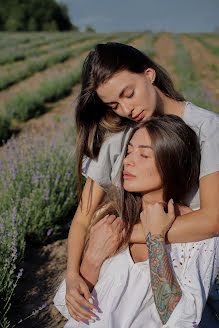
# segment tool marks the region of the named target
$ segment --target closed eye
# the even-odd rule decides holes
[[[112,110],[116,110],[118,107],[118,105],[114,106],[116,107],[109,106]]]
[[[134,90],[128,97],[127,95],[127,98],[131,98],[134,94]]]
[[[150,157],[149,156],[141,154],[142,157],[146,158]]]

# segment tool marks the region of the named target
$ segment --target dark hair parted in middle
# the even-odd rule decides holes
[[[116,73],[126,70],[135,73],[142,73],[148,68],[154,69],[156,73],[156,77],[153,84],[166,96],[177,101],[184,101],[184,97],[176,91],[168,74],[164,69],[143,53],[134,47],[120,43],[114,42],[109,42],[105,44],[97,44],[94,50],[91,50],[84,62],[82,72],[82,82],[81,91],[79,95],[76,110],[77,142],[79,181],[81,174],[81,169],[83,156],[85,155],[93,159],[97,158],[106,134],[106,132],[118,132],[125,129],[123,128],[134,123],[126,118],[118,116],[110,107],[103,103],[96,93],[96,89],[103,83],[112,77]]]
[[[145,128],[150,136],[155,157],[155,162],[161,178],[164,194],[164,201],[167,202],[172,198],[174,202],[183,204],[183,200],[185,196],[191,189],[198,180],[199,176],[200,158],[200,148],[196,134],[181,118],[175,115],[165,115],[158,117],[154,117],[140,124],[132,130],[126,145],[126,150],[124,154],[125,159],[129,142],[137,130],[141,128]],[[142,195],[138,193],[124,190],[123,185],[123,176],[121,171],[121,187],[116,189],[113,185],[105,201],[99,207],[91,222],[91,225],[88,231],[87,240],[88,242],[90,228],[107,214],[113,214],[118,215],[122,218],[126,228],[126,236],[122,244],[119,249],[127,244],[134,226],[139,220],[142,209]],[[100,208],[105,209],[98,212]]]

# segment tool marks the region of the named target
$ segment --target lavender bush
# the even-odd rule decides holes
[[[17,272],[17,267],[25,249],[25,241],[27,237],[33,242],[43,244],[53,235],[57,233],[60,226],[66,222],[73,215],[73,211],[77,201],[75,164],[74,157],[72,154],[74,145],[74,136],[73,117],[71,116],[63,122],[63,126],[59,130],[54,125],[55,136],[48,135],[46,131],[40,136],[31,136],[27,134],[19,139],[13,139],[8,142],[5,152],[5,160],[1,160],[0,167],[0,261],[0,317],[1,327],[5,328],[9,327],[9,322],[7,318],[7,313],[10,307],[10,300],[17,282],[21,275],[22,271]]]

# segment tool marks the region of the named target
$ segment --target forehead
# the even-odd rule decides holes
[[[139,147],[141,145],[148,146],[152,147],[152,144],[150,136],[146,128],[141,127],[143,128],[138,129],[134,134],[131,139],[130,142],[134,147]]]
[[[127,70],[124,70],[113,74],[113,76],[101,84],[97,87],[96,91],[99,97],[105,102],[110,102],[116,99],[124,87],[129,86],[130,86],[135,83],[137,79],[139,79],[142,74],[140,73],[134,73]]]

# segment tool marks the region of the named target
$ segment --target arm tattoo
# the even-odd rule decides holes
[[[178,303],[182,295],[181,289],[177,281],[169,262],[167,251],[165,245],[165,236],[161,235],[153,235],[149,232],[146,238],[146,243],[148,248],[151,279],[152,290],[156,307],[160,316],[162,323],[165,324],[168,320],[174,309]]]

